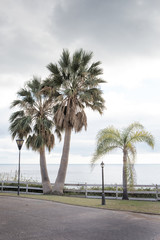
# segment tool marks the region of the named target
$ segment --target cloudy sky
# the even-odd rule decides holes
[[[104,72],[103,77],[108,83],[101,86],[103,91],[106,102],[106,112],[101,116],[94,112],[88,111],[88,130],[72,136],[70,156],[70,163],[88,163],[90,160],[95,148],[95,141],[96,135],[99,130],[113,124],[116,128],[122,128],[135,121],[138,121],[144,125],[146,129],[154,135],[156,143],[154,151],[150,149],[143,144],[138,144],[138,150],[137,163],[160,163],[160,130],[159,126],[160,120],[160,13],[159,15],[160,4],[159,0],[83,0],[0,0],[0,163],[17,163],[18,159],[18,150],[15,141],[12,141],[8,130],[9,124],[8,120],[11,113],[9,106],[16,97],[16,92],[29,80],[35,75],[45,78],[50,74],[45,66],[51,62],[57,62],[61,53],[64,48],[68,48],[72,54],[77,49],[82,48],[87,51],[93,51],[94,55],[93,61],[101,61]],[[39,158],[38,153],[26,150],[24,146],[22,149],[22,163],[39,163]],[[57,141],[55,149],[47,157],[49,163],[59,163],[63,143]],[[106,163],[122,163],[122,157],[119,152],[115,152],[105,157]]]

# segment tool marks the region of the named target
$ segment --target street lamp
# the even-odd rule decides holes
[[[101,164],[100,164],[102,168],[102,205],[105,205],[105,199],[104,186],[104,165],[103,160]]]
[[[16,140],[19,151],[19,159],[18,172],[18,190],[17,195],[19,195],[20,189],[20,156],[21,150],[24,140],[22,139],[18,139]]]

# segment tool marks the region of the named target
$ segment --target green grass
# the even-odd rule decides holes
[[[20,194],[19,198],[20,197],[31,198],[36,199],[45,200],[62,203],[67,204],[75,205],[79,206],[90,207],[105,209],[112,210],[129,211],[143,213],[160,214],[160,202],[138,201],[134,201],[128,200],[130,201],[120,200],[106,200],[106,205],[102,206],[101,203],[101,199],[91,199],[87,198],[71,197],[65,196],[45,195],[38,195],[24,194]],[[17,196],[16,194],[12,193],[0,193],[0,196],[4,195],[5,196]]]

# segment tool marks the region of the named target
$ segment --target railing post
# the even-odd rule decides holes
[[[28,193],[28,183],[26,183],[26,193]]]
[[[158,202],[158,185],[156,183],[156,198]]]
[[[85,198],[87,198],[87,183],[85,183]]]
[[[118,199],[118,187],[116,183],[116,199]]]
[[[3,191],[3,186],[4,184],[2,180],[1,191],[2,193]]]

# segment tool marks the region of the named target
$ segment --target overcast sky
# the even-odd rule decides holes
[[[101,86],[103,91],[106,102],[106,110],[101,117],[95,112],[87,111],[88,115],[88,130],[77,134],[72,135],[70,155],[70,163],[89,163],[95,148],[95,141],[98,131],[108,126],[113,125],[118,128],[125,127],[134,121],[138,121],[144,125],[146,129],[154,135],[156,143],[154,151],[147,147],[143,144],[139,144],[138,148],[137,163],[160,163],[160,69],[160,0],[154,0],[71,0],[0,0],[0,163],[17,163],[18,159],[18,150],[15,141],[12,141],[8,130],[9,124],[8,120],[11,113],[9,106],[16,97],[16,92],[29,80],[35,75],[45,78],[49,75],[46,65],[57,62],[63,49],[68,48],[72,54],[77,49],[82,48],[87,51],[93,51],[94,55],[93,61],[101,61],[104,72],[103,77],[108,83]],[[39,155],[22,147],[22,163],[39,163]],[[47,157],[47,163],[59,163],[63,142],[60,144],[57,140],[55,149]],[[122,163],[122,156],[119,152],[115,152],[105,157],[105,163]]]

